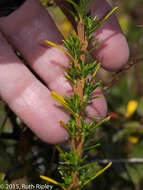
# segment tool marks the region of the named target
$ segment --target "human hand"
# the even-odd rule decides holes
[[[62,36],[45,9],[39,4],[37,0],[27,0],[20,8],[8,16],[0,19],[0,29],[3,34],[0,34],[0,96],[9,106],[29,127],[33,132],[43,140],[50,143],[56,143],[64,141],[68,135],[66,131],[60,126],[59,121],[62,120],[66,122],[68,119],[68,114],[58,108],[57,103],[50,97],[50,89],[62,95],[68,95],[72,90],[70,85],[64,77],[64,72],[61,67],[62,65],[67,66],[69,59],[63,52],[54,47],[46,48],[42,47],[40,44],[47,40],[57,43],[62,43]],[[106,23],[104,23],[96,33],[96,37],[103,40],[102,44],[94,54],[95,57],[98,52],[98,59],[102,61],[102,66],[110,71],[117,71],[127,62],[129,54],[128,46],[126,40],[121,31],[118,22],[113,14]],[[93,105],[87,108],[89,114],[105,117],[107,111],[107,107],[105,99],[101,91],[98,88],[95,92],[95,94],[101,97],[94,100]],[[92,6],[92,16],[97,15],[101,17],[110,9],[109,6],[105,0],[95,0],[94,6]],[[37,73],[41,78],[47,84],[48,88],[43,85],[21,61],[14,53],[4,37],[5,36],[10,43],[17,49],[18,49],[27,62],[31,69]],[[56,0],[60,6],[63,0]]]

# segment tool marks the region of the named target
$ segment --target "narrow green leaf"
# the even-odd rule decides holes
[[[99,117],[90,115],[87,115],[88,118],[96,119],[97,120],[101,120],[103,118]]]
[[[101,97],[99,96],[93,96],[88,98],[90,99],[88,100],[93,100]]]
[[[95,37],[94,38],[90,38],[90,39],[89,43],[92,44],[99,39]]]
[[[64,106],[65,106],[65,108],[69,111],[75,116],[75,113],[74,112],[69,106],[65,100],[62,96],[53,91],[51,91],[51,96],[58,102]]]
[[[86,5],[85,10],[85,11],[89,9],[91,7],[95,0],[90,0],[88,4]]]
[[[81,170],[89,167],[95,165],[97,165],[97,162],[93,162],[86,164],[80,167],[79,166],[79,170]]]
[[[76,82],[76,81],[68,75],[65,75],[67,76],[63,76],[70,81],[74,86]]]
[[[74,1],[70,0],[66,0],[67,2],[73,5],[77,12],[77,14],[80,10],[80,8]]]
[[[105,122],[109,121],[111,117],[109,116],[107,117],[101,121],[99,122],[94,126],[90,129],[92,131],[98,127]]]
[[[83,187],[88,184],[88,183],[96,178],[108,169],[112,164],[112,162],[110,162],[107,166],[102,169],[94,175],[93,175],[82,184],[81,187]]]
[[[104,21],[106,21],[118,8],[116,5],[104,18]]]
[[[94,50],[98,48],[102,41],[103,40],[101,40],[97,42],[94,47],[93,47],[89,50],[89,54],[91,54]]]
[[[60,121],[60,124],[66,129],[69,134],[71,134],[71,132],[67,124],[66,124],[62,121]]]
[[[91,80],[93,80],[97,73],[97,72],[101,66],[101,63],[98,63],[95,69],[95,70],[92,75]]]
[[[70,53],[60,46],[50,41],[46,40],[45,42],[50,45],[59,49],[66,53],[73,61],[75,61],[71,54]]]
[[[96,148],[100,146],[100,144],[94,144],[96,145],[87,146],[89,147],[84,147],[83,150],[84,151],[90,150]]]
[[[70,15],[74,17],[72,18],[76,18],[76,16],[75,12],[69,9],[68,8],[68,13],[72,14]],[[62,5],[65,10],[67,9],[67,6],[63,5]]]
[[[100,20],[98,24],[96,24],[96,25],[92,30],[90,36],[89,34],[89,39],[90,39],[95,31],[108,19],[118,8],[117,6],[115,7],[105,15],[105,16],[101,21]]]
[[[55,145],[56,148],[60,154],[63,154],[64,153],[60,146],[59,145]]]

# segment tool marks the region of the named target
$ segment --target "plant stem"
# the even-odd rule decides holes
[[[81,134],[81,130],[82,126],[81,121],[82,116],[80,113],[76,118],[76,126],[80,127],[79,128],[76,132],[76,136],[75,138],[71,140],[71,144],[74,151],[74,152],[78,154],[79,158],[83,157],[82,156],[82,147],[84,142],[84,138]],[[85,26],[84,19],[80,17],[80,18],[77,24],[77,34],[80,40],[80,45],[82,45],[81,54],[80,53],[80,58],[83,63],[85,62],[85,54],[87,49],[88,43],[85,36]],[[73,85],[73,89],[74,93],[79,95],[80,99],[80,103],[82,106],[83,101],[84,91],[84,87],[86,79],[87,78],[78,78],[75,85]],[[78,186],[80,182],[78,178],[78,172],[76,169],[73,173],[73,182],[67,189],[67,190],[71,190],[72,188]],[[80,70],[80,64],[81,63],[77,62],[77,65]],[[81,190],[79,189],[81,188],[77,187],[76,190]]]

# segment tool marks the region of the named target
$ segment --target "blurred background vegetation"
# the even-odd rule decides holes
[[[120,6],[117,14],[121,27],[129,43],[131,53],[128,65],[123,70],[118,73],[114,73],[110,74],[102,69],[99,74],[99,75],[103,80],[104,87],[109,109],[109,114],[113,118],[101,128],[96,131],[94,138],[97,143],[101,145],[95,150],[90,151],[89,160],[94,160],[98,162],[98,167],[103,167],[111,159],[113,163],[111,168],[91,184],[86,189],[111,190],[143,190],[143,0],[133,0],[127,1],[121,0],[109,1],[112,5]],[[51,145],[41,142],[9,108],[1,99],[0,104],[0,184],[8,183],[15,184],[44,184],[44,182],[39,179],[40,174],[58,179],[59,177],[56,171],[58,164],[58,153],[56,150],[54,145]],[[73,30],[71,25],[58,7],[51,2],[53,1],[41,0],[45,6],[48,4],[48,10],[65,38],[67,38],[69,34]]]

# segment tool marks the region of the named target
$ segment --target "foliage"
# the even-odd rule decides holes
[[[80,166],[81,171],[87,170],[88,173],[91,168],[97,174],[105,165],[109,161],[114,162],[109,170],[91,183],[88,184],[88,189],[95,189],[102,190],[106,189],[119,190],[139,190],[143,189],[143,185],[142,181],[143,177],[143,163],[141,159],[139,163],[137,158],[142,159],[143,157],[143,130],[142,125],[143,107],[142,78],[143,72],[142,61],[140,61],[119,81],[118,85],[116,84],[105,93],[108,101],[109,111],[109,115],[113,118],[105,124],[101,129],[96,128],[96,133],[92,133],[91,138],[92,140],[90,146],[84,146],[84,155],[88,155],[87,162]],[[65,164],[59,157],[58,152],[62,150],[57,146],[56,150],[54,146],[43,143],[33,135],[21,121],[4,105],[1,101],[0,108],[0,152],[0,173],[4,174],[4,178],[1,178],[0,184],[8,183],[16,183],[23,183],[21,180],[28,184],[40,183],[44,184],[43,180],[40,180],[39,175],[42,174],[61,183],[59,174],[55,172],[60,162],[60,169],[64,179],[67,177],[63,171]],[[141,57],[143,48],[142,39],[143,39],[142,30],[142,0],[133,1],[126,2],[122,0],[118,4],[120,8],[119,19],[122,28],[126,35],[131,48],[131,59],[135,60]],[[103,82],[102,83],[110,81],[114,76],[110,75],[107,73],[100,71],[99,75]],[[138,105],[135,109],[134,105],[134,112],[130,114],[128,106],[134,100]],[[73,123],[73,117],[68,124],[60,122],[66,129],[70,122],[70,127]],[[67,73],[67,77],[74,85],[73,75]],[[82,70],[82,76],[86,76],[87,69]],[[65,144],[62,148],[69,151],[72,156],[73,153],[67,148]],[[85,88],[85,93],[89,94],[88,85]],[[79,177],[83,180],[88,176],[84,175]],[[72,180],[68,177],[67,184],[70,184]],[[20,151],[23,147],[27,147],[25,151]],[[134,162],[130,162],[130,158],[135,158]],[[78,75],[80,73],[74,73],[74,77]],[[74,166],[78,163],[74,160]],[[69,158],[66,154],[65,160]],[[93,164],[88,165],[92,160]],[[70,67],[73,68],[72,62]],[[85,124],[82,120],[83,127]],[[90,22],[87,18],[86,22]],[[67,23],[67,19],[63,21]],[[71,97],[75,99],[79,97]],[[89,36],[88,32],[85,33]],[[48,155],[51,155],[50,159]],[[122,160],[123,157],[126,160]]]
[[[55,92],[51,92],[51,96],[57,101],[61,104],[61,106],[71,114],[70,117],[69,122],[65,124],[63,121],[60,122],[63,126],[68,132],[70,136],[70,147],[68,151],[60,151],[59,155],[61,161],[65,163],[63,167],[59,165],[58,170],[61,175],[62,179],[62,183],[56,181],[48,177],[40,176],[44,179],[55,184],[65,190],[69,190],[74,189],[78,190],[81,189],[91,181],[97,177],[101,174],[107,169],[111,166],[111,162],[105,167],[99,171],[95,170],[93,166],[94,166],[93,162],[85,164],[86,157],[84,151],[85,144],[87,145],[91,145],[89,141],[89,136],[96,128],[109,119],[109,117],[103,119],[99,122],[95,121],[87,122],[83,119],[88,116],[85,111],[86,107],[94,102],[92,100],[99,97],[92,97],[94,90],[102,83],[96,82],[95,77],[100,65],[97,61],[92,60],[90,54],[93,48],[91,48],[91,39],[93,34],[110,16],[116,9],[116,6],[100,20],[95,16],[92,20],[90,13],[86,13],[91,5],[92,5],[94,1],[80,0],[79,2],[75,2],[71,0],[66,1],[71,4],[75,10],[72,14],[74,16],[76,24],[76,34],[71,34],[68,39],[63,40],[63,44],[65,49],[52,42],[46,40],[45,42],[49,45],[51,45],[63,51],[71,58],[71,62],[69,62],[69,69],[64,67],[66,74],[65,78],[71,82],[74,94],[71,94],[70,97],[65,96],[63,97]],[[90,62],[89,64],[88,57],[90,57]]]

